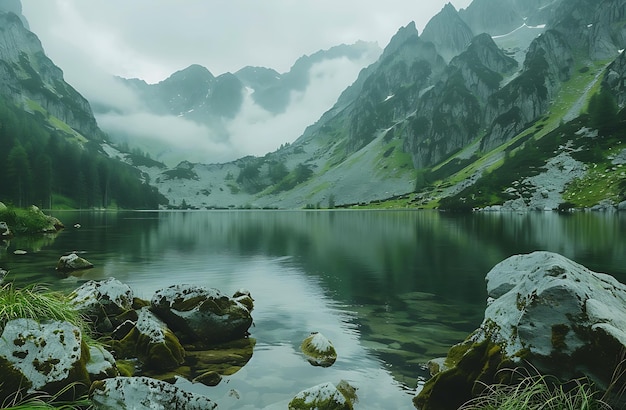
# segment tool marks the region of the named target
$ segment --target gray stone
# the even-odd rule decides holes
[[[617,207],[618,211],[626,211],[626,201],[623,201],[619,203]]]
[[[89,385],[86,368],[86,358],[82,357],[84,344],[80,330],[70,323],[57,321],[41,324],[31,319],[16,319],[8,322],[4,328],[0,340],[0,375],[0,380],[3,385],[9,385],[14,380],[2,380],[5,375],[16,377],[16,372],[24,379],[23,383],[29,393],[47,391],[52,394],[59,392],[58,386],[66,386],[75,382],[81,383],[85,386]]]
[[[13,235],[8,226],[6,222],[2,221],[0,223],[0,239],[10,239]]]
[[[69,296],[70,301],[75,307],[79,311],[90,318],[96,330],[102,332],[111,331],[115,327],[119,325],[129,318],[135,320],[137,315],[132,311],[133,299],[133,292],[130,287],[114,278],[110,278],[102,281],[88,281],[72,292]],[[124,315],[129,311],[131,315]]]
[[[461,386],[445,384],[452,380],[468,380],[467,391],[471,391],[475,381],[489,384],[498,382],[498,371],[502,366],[510,368],[529,365],[541,373],[553,375],[563,381],[586,376],[600,389],[606,389],[613,381],[615,392],[626,387],[624,378],[612,379],[626,345],[626,286],[609,275],[594,272],[558,254],[547,252],[536,252],[531,254],[513,256],[496,265],[486,276],[489,300],[483,322],[464,342],[450,349],[445,364],[449,369],[431,379],[414,401],[418,405],[427,397],[440,396],[452,388],[463,390]]]
[[[96,410],[142,410],[165,409],[208,410],[216,409],[217,405],[207,397],[184,391],[169,383],[146,377],[116,377],[93,383],[90,396]]]
[[[89,269],[94,267],[94,265],[85,259],[79,256],[74,253],[70,253],[72,254],[66,256],[62,256],[56,266],[56,270],[62,272],[68,272],[72,271],[79,270]]]
[[[243,304],[222,294],[218,290],[190,285],[176,285],[157,291],[151,299],[151,310],[160,318],[177,334],[182,341],[212,343],[233,340],[246,336],[248,330],[252,323],[252,319],[249,309]]]
[[[314,332],[302,342],[301,347],[302,352],[304,353],[310,363],[315,366],[328,367],[335,363],[337,355],[335,348],[328,338],[327,338],[322,334],[318,332]]]

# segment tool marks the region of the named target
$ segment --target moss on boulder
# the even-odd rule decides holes
[[[322,334],[318,332],[314,332],[304,340],[301,345],[301,350],[305,355],[310,363],[315,366],[328,367],[332,366],[335,362],[337,358],[337,354],[335,348],[328,338],[327,338]]]

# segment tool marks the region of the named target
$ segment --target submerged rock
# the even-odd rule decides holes
[[[301,347],[302,352],[306,355],[308,361],[314,366],[329,367],[333,365],[337,358],[336,350],[330,341],[322,334],[318,332],[314,332],[302,342]]]
[[[57,263],[56,270],[60,272],[68,272],[78,270],[89,269],[94,267],[94,265],[85,259],[80,257],[74,253],[72,253],[66,256],[62,256]]]
[[[609,275],[594,272],[560,255],[547,252],[536,252],[531,254],[513,256],[496,265],[486,276],[489,301],[482,325],[462,343],[451,348],[446,359],[444,370],[429,381],[413,402],[420,409],[456,408],[476,393],[475,386],[502,381],[503,373],[498,371],[503,368],[513,368],[528,363],[543,374],[551,374],[563,380],[586,376],[601,389],[606,389],[612,382],[616,392],[626,387],[626,379],[623,375],[615,379],[613,373],[619,361],[620,354],[626,350],[626,286]]]
[[[118,377],[96,382],[92,385],[90,396],[96,410],[141,410],[164,409],[207,410],[215,409],[217,405],[207,397],[184,391],[175,386],[165,382],[145,377]]]
[[[151,310],[159,317],[186,343],[214,343],[232,340],[247,336],[247,332],[252,323],[252,319],[249,309],[243,304],[222,294],[218,290],[190,285],[175,285],[168,288],[157,291],[151,299]]]

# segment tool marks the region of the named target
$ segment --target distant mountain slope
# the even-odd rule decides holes
[[[494,8],[495,18],[476,20],[477,13],[492,4],[486,0],[475,0],[465,12],[458,13],[449,4],[431,22],[420,38],[413,24],[399,29],[377,62],[361,72],[356,82],[343,93],[334,107],[328,111],[296,141],[262,158],[250,157],[218,166],[185,165],[186,169],[198,176],[197,180],[160,181],[159,188],[197,207],[228,206],[295,207],[358,204],[400,197],[414,206],[437,206],[442,198],[453,197],[482,179],[487,172],[495,172],[511,154],[549,135],[562,123],[579,116],[598,89],[607,65],[626,45],[624,30],[624,0],[586,1],[507,1]],[[461,19],[463,15],[478,30],[506,34],[491,37],[483,33],[464,43],[470,31]],[[464,45],[446,64],[441,52],[450,52]],[[210,177],[213,190],[201,192],[199,186]],[[517,27],[520,19],[539,25]],[[553,149],[544,155],[556,156],[563,150]],[[450,37],[438,35],[450,28]],[[515,171],[532,175],[533,169]],[[610,200],[620,200],[618,191]],[[539,144],[547,151],[551,144]],[[491,198],[496,201],[502,197],[494,194]],[[176,188],[183,183],[185,192]],[[594,28],[601,20],[603,28]],[[213,173],[217,167],[225,171]]]
[[[40,107],[44,108],[48,113],[90,139],[100,140],[103,136],[96,123],[89,103],[73,88],[64,81],[62,72],[44,53],[39,39],[25,27],[20,16],[10,12],[0,12],[0,42],[3,46],[0,50],[0,92],[14,103],[22,106],[27,110],[34,112]]]
[[[105,134],[99,129],[88,101],[64,80],[62,70],[47,57],[39,40],[24,24],[26,20],[21,14],[21,4],[17,1],[4,1],[0,7],[0,201],[10,202],[20,206],[35,204],[41,207],[71,207],[86,208],[97,207],[152,208],[166,204],[167,200],[145,181],[144,176],[135,168],[108,156],[102,146],[108,147]],[[135,159],[144,163],[155,164],[135,154]]]

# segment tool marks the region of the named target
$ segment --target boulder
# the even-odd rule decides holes
[[[626,201],[623,201],[619,203],[617,207],[618,211],[622,212],[626,211]]]
[[[186,343],[214,343],[232,340],[247,336],[247,332],[252,323],[252,319],[249,309],[243,304],[222,294],[218,290],[190,285],[175,285],[168,288],[157,291],[151,299],[151,310],[160,318]]]
[[[62,256],[57,263],[56,270],[60,272],[68,272],[78,270],[89,269],[94,267],[94,265],[85,259],[80,257],[74,253],[72,253],[66,256]]]
[[[66,393],[70,395],[74,394],[78,397],[86,392],[86,386],[91,385],[86,365],[89,359],[88,349],[78,328],[67,322],[54,321],[42,324],[30,319],[16,319],[8,322],[4,327],[0,341],[0,384],[3,388],[0,394],[0,403],[6,399],[6,394],[15,394],[23,389],[29,393],[38,392],[45,392],[53,395],[57,394],[70,384],[77,383],[75,389],[70,389]],[[76,398],[72,396],[68,400]]]
[[[2,221],[0,221],[0,239],[9,239],[13,237],[13,235],[8,226],[6,222]]]
[[[165,370],[171,370],[175,369],[184,363],[185,351],[178,339],[164,323],[145,307],[138,311],[138,318],[133,328],[119,341],[114,341],[111,343],[118,357],[133,358],[138,358],[143,364],[144,369]]]
[[[75,307],[79,311],[90,318],[96,330],[101,332],[110,331],[128,319],[137,320],[136,313],[132,310],[133,304],[133,290],[127,285],[114,278],[110,278],[102,281],[88,281],[72,292],[69,296],[71,302]]]
[[[91,389],[90,396],[96,410],[131,410],[174,409],[199,410],[211,410],[216,408],[217,404],[204,396],[184,391],[177,387],[166,382],[144,377],[118,377],[94,382]]]
[[[613,378],[620,356],[626,348],[626,286],[609,275],[594,272],[560,255],[547,252],[536,252],[531,254],[513,256],[496,265],[487,275],[488,304],[483,322],[464,342],[450,349],[443,368],[448,368],[432,378],[413,401],[419,409],[456,408],[478,392],[473,387],[498,382],[505,372],[497,372],[503,368],[512,368],[529,364],[541,373],[553,375],[564,381],[580,377],[588,377],[599,389],[607,389],[612,382],[616,392],[626,387],[626,376]]]
[[[334,410],[353,410],[353,401],[356,401],[355,389],[350,386],[345,382],[341,382],[338,387],[329,382],[312,387],[300,392],[289,402],[288,409],[293,410],[333,409]]]
[[[28,210],[34,215],[38,217],[46,220],[48,224],[40,230],[45,233],[53,233],[58,231],[64,228],[63,224],[58,218],[44,214],[37,206],[31,205]]]
[[[0,285],[2,285],[6,276],[8,273],[9,272],[1,268],[0,269]]]
[[[314,332],[301,343],[301,350],[305,355],[310,363],[315,366],[330,367],[336,361],[337,357],[336,350],[330,341],[322,334],[318,332]]]

